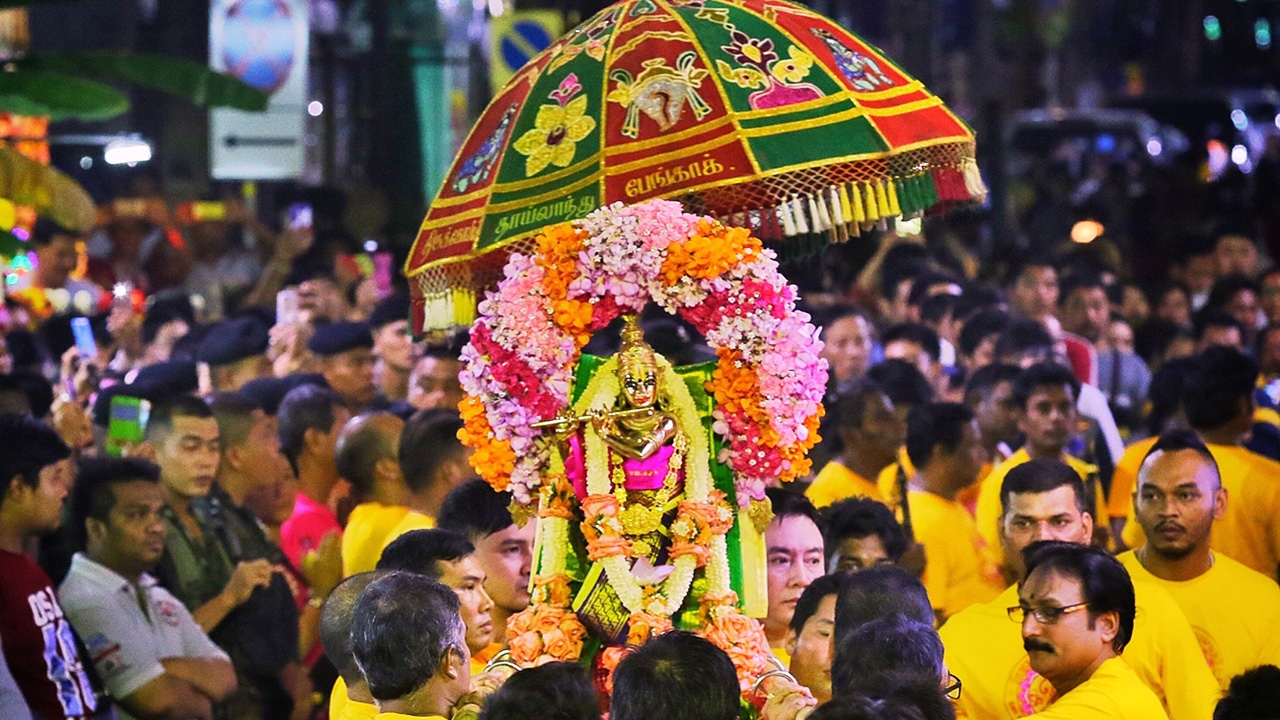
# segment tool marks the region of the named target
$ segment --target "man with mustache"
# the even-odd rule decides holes
[[[1233,499],[1224,487],[1213,454],[1192,430],[1176,430],[1162,435],[1147,454],[1138,475],[1138,486],[1133,500],[1137,519],[1145,533],[1146,545],[1118,557],[1135,579],[1165,588],[1183,609],[1195,630],[1206,659],[1224,691],[1233,677],[1260,664],[1280,665],[1280,589],[1274,580],[1211,548],[1213,526]]]
[[[1111,720],[1155,720],[1167,717],[1161,704],[1119,655],[1133,636],[1136,612],[1134,587],[1122,564],[1103,550],[1071,542],[1047,541],[1032,543],[1023,554],[1028,573],[1018,589],[1018,604],[1007,608],[1010,619],[1020,623],[1024,648],[1028,653],[1032,669],[1049,681],[1058,698],[1047,708],[1034,716],[1042,720],[1085,720],[1089,718],[1107,718]]]
[[[1009,621],[1007,609],[1018,604],[1018,588],[1014,585],[992,602],[974,605],[950,618],[940,630],[949,669],[964,681],[964,690],[957,704],[962,716],[991,720],[1011,720],[1045,710],[1060,693],[1034,669],[1015,625]],[[1132,638],[1123,649],[1123,659],[1160,700],[1172,720],[1205,720],[1211,716],[1219,691],[1185,615],[1166,591],[1145,582],[1135,583],[1138,618]],[[1023,577],[1022,551],[1037,540],[1057,540],[1088,546],[1092,536],[1093,517],[1086,509],[1084,485],[1076,471],[1055,460],[1033,460],[1011,469],[1002,486],[1000,536],[1006,557]]]

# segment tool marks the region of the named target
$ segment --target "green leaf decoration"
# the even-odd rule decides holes
[[[171,94],[203,107],[222,107],[254,112],[266,111],[269,94],[233,76],[215,71],[203,64],[169,56],[121,51],[86,51],[65,53],[31,54],[15,62],[20,72],[31,71],[54,72],[101,82],[125,82]]]
[[[127,111],[130,105],[127,97],[119,91],[97,82],[52,72],[23,71],[0,72],[0,111],[24,115],[47,116],[52,120],[75,119],[90,121],[109,119]]]

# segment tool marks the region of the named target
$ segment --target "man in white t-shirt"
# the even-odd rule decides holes
[[[224,699],[236,686],[235,674],[227,655],[212,642],[180,602],[147,573],[164,551],[165,529],[161,517],[164,504],[159,483],[159,467],[142,459],[95,459],[80,466],[72,502],[72,526],[82,534],[84,552],[75,554],[70,571],[57,592],[66,614],[87,645],[91,657],[109,692],[118,700],[124,719],[169,717],[212,718],[214,704]]]

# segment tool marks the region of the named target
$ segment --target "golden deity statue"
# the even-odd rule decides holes
[[[622,343],[617,356],[617,372],[624,408],[610,412],[595,411],[591,417],[595,430],[610,448],[624,457],[639,460],[646,460],[654,455],[677,434],[675,419],[656,408],[660,382],[656,354],[646,342],[634,315],[626,315],[621,333]]]

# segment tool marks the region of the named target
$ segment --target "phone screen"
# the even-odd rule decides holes
[[[276,322],[280,324],[290,324],[296,322],[299,311],[299,296],[297,288],[285,288],[277,293],[276,314]]]
[[[288,211],[288,222],[290,230],[298,230],[312,227],[313,223],[313,209],[310,204],[302,203],[296,203],[289,206]]]
[[[85,359],[96,358],[98,351],[93,332],[88,318],[80,317],[71,318],[71,326],[76,347],[80,356]]]
[[[150,415],[150,403],[139,398],[120,395],[112,398],[110,406],[106,448],[108,454],[117,457],[121,456],[126,448],[144,441],[146,425]]]

